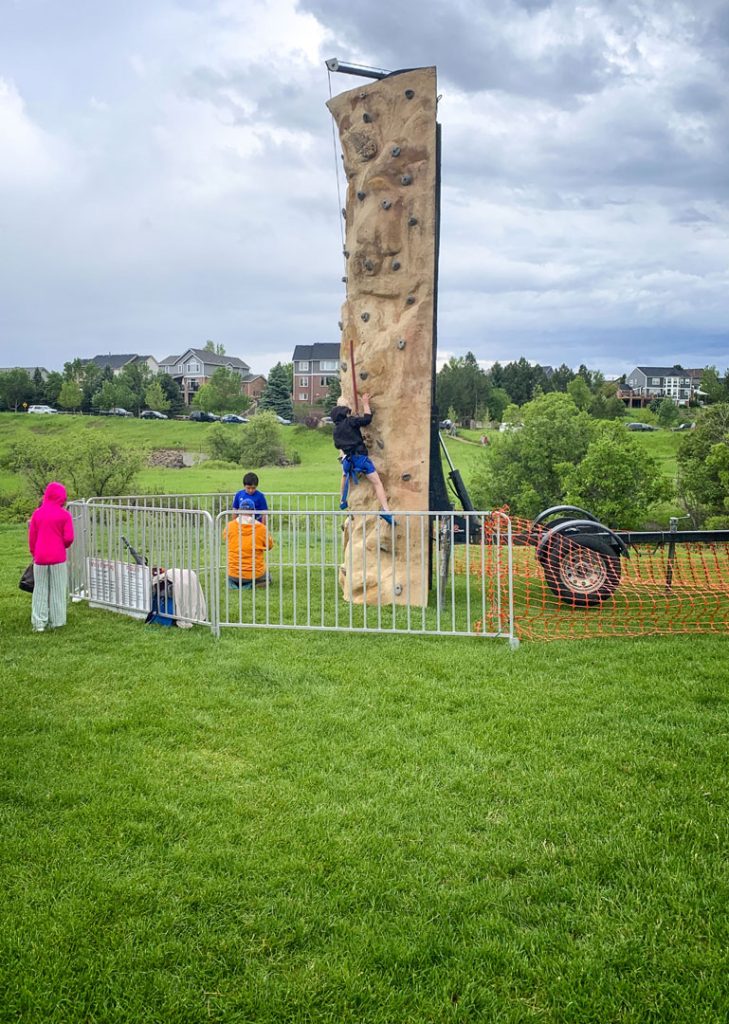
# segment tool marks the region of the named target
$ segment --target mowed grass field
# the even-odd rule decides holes
[[[23,526],[0,526],[0,1021],[69,1022],[379,1022],[724,1022],[729,1018],[728,703],[725,639],[706,637],[527,644],[512,653],[505,644],[475,639],[359,636],[229,629],[216,641],[206,629],[168,630],[74,604],[63,631],[31,635],[28,597],[16,589],[28,557]],[[268,490],[331,490],[338,480],[330,439],[294,427],[291,440],[310,464],[260,472]],[[202,469],[157,472],[152,490],[210,491],[221,489]],[[169,424],[169,429],[200,430],[203,424]],[[129,422],[124,430],[163,426]]]

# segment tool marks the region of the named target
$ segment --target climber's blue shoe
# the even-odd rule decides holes
[[[391,513],[381,512],[380,517],[391,526],[395,526],[395,521]]]
[[[348,509],[348,504],[346,501],[342,501],[339,506],[340,510],[344,511]]]

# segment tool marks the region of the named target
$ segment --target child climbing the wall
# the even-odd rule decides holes
[[[345,405],[336,405],[330,414],[334,424],[333,438],[335,446],[342,451],[342,477],[340,510],[348,509],[347,497],[350,484],[356,485],[358,474],[364,473],[372,484],[383,511],[380,516],[391,526],[394,521],[388,505],[387,497],[381,479],[368,453],[360,428],[369,425],[373,417],[368,394],[362,394],[362,400],[364,415],[353,415],[351,409]]]

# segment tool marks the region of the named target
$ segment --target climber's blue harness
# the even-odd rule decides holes
[[[340,509],[347,509],[347,501],[350,484],[354,485],[358,484],[358,474],[363,473],[367,475],[375,472],[375,466],[367,454],[354,455],[345,455],[341,462],[343,474],[345,478],[342,494]]]

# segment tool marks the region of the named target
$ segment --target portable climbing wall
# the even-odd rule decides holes
[[[398,510],[428,513],[429,505],[436,288],[438,147],[436,124],[436,68],[423,68],[391,75],[338,95],[327,103],[338,127],[347,181],[345,216],[346,300],[342,306],[341,377],[343,400],[354,410],[362,412],[361,394],[369,392],[374,419],[363,432],[396,518]],[[347,544],[352,546],[342,564],[341,579],[344,597],[357,603],[393,602],[426,605],[428,598],[429,564],[427,516],[421,525],[412,517],[402,517],[393,530],[381,522],[363,531],[347,524]],[[350,489],[349,502],[352,510],[372,510],[378,507],[371,485],[366,481]]]

